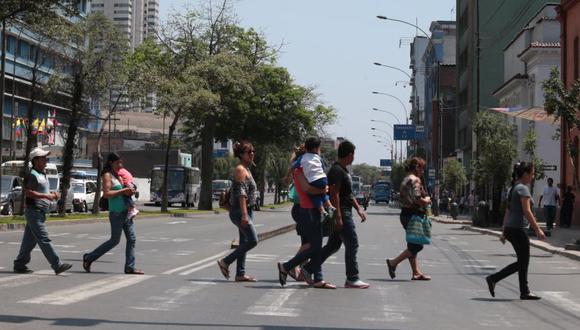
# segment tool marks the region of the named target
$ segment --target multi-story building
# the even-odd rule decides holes
[[[562,80],[569,89],[574,82],[580,80],[580,0],[562,0],[558,10],[558,16],[561,26],[561,72]],[[560,171],[561,182],[563,186],[571,185],[574,186],[574,175],[578,176],[580,172],[578,168],[575,169],[576,173],[574,173],[574,167],[567,151],[567,147],[572,141],[578,150],[580,147],[580,132],[576,129],[570,134],[562,134],[560,147],[561,153],[561,173]],[[573,224],[580,224],[580,212],[574,212],[573,220]],[[580,198],[576,198],[576,202],[574,210],[580,210]],[[570,129],[562,121],[561,132],[566,132]],[[576,193],[579,187],[574,187]]]
[[[428,43],[428,38],[423,36],[415,36],[410,46],[410,64],[409,68],[412,70],[411,79],[411,99],[412,108],[410,118],[413,124],[417,126],[424,127],[425,123],[425,101],[424,97],[425,79],[425,66],[423,60],[423,56]],[[417,139],[419,140],[410,141],[410,149],[407,153],[425,157],[425,147],[426,139]]]
[[[61,155],[65,141],[67,126],[69,119],[71,99],[71,94],[62,93],[57,97],[45,95],[41,90],[43,86],[58,68],[55,64],[65,58],[62,45],[55,45],[56,42],[33,32],[25,26],[12,22],[8,22],[6,31],[5,78],[5,86],[4,95],[0,99],[3,104],[3,135],[1,139],[1,146],[3,150],[3,160],[23,157],[26,141],[26,127],[37,131],[37,143],[51,150],[53,156],[57,157]],[[87,147],[86,138],[88,133],[89,121],[83,119],[79,126],[79,135],[76,153],[84,156]],[[80,17],[86,16],[89,9],[87,5],[88,0],[84,0],[79,3]],[[29,108],[33,110],[33,123],[26,122]],[[36,86],[35,96],[33,101],[31,92],[33,86]],[[0,46],[0,56],[2,51]]]
[[[513,40],[504,49],[504,83],[494,91],[493,95],[499,99],[499,106],[496,110],[505,113],[506,117],[516,130],[517,160],[526,161],[531,160],[524,150],[524,142],[530,131],[537,135],[535,157],[542,159],[547,167],[546,175],[559,183],[559,178],[554,177],[560,167],[560,154],[559,141],[552,138],[557,135],[558,122],[554,123],[553,117],[547,117],[544,108],[544,95],[542,82],[549,77],[552,69],[560,66],[560,25],[556,18],[556,5],[547,5],[536,14]],[[547,184],[546,179],[535,181],[533,189],[535,197],[539,196]]]
[[[484,1],[476,0],[457,0],[457,56],[458,102],[456,144],[458,158],[462,159],[465,167],[470,171],[470,166],[476,144],[472,130],[472,123],[473,117],[477,111],[498,106],[498,101],[491,93],[503,83],[504,72],[503,49],[521,30],[527,23],[545,4],[554,2],[547,0],[488,0]]]
[[[456,59],[456,23],[452,21],[433,21],[430,27],[431,37],[422,59],[425,69],[425,83],[424,87],[425,113],[424,129],[427,143],[425,143],[427,163],[429,169],[428,186],[433,190],[438,197],[438,183],[444,158],[454,154],[455,148],[455,139],[456,85],[455,65]]]

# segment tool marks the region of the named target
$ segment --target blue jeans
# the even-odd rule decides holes
[[[253,222],[253,210],[248,209],[248,225],[244,227],[241,226],[242,216],[242,211],[238,208],[232,208],[229,213],[229,216],[232,223],[238,227],[239,235],[239,246],[230,254],[223,259],[224,262],[229,265],[235,261],[237,261],[236,276],[245,276],[245,265],[246,253],[257,245],[258,239]]]
[[[45,226],[46,215],[44,211],[31,207],[27,207],[25,210],[26,225],[19,253],[14,263],[14,268],[24,268],[31,261],[31,253],[34,248],[38,244],[41,250],[53,269],[56,270],[61,264],[60,259],[52,244]]]
[[[544,205],[544,216],[546,221],[546,225],[549,230],[553,228],[554,223],[556,214],[556,206],[546,205]]]
[[[307,270],[311,272],[314,276],[314,281],[318,282],[323,280],[321,268],[322,232],[321,219],[321,212],[317,209],[309,209],[301,208],[300,211],[299,223],[302,234],[310,245],[309,248],[297,254],[290,260],[283,264],[285,270],[290,270],[310,259],[310,262]]]
[[[123,212],[109,212],[109,219],[111,227],[111,238],[102,244],[94,250],[86,255],[86,260],[92,262],[98,259],[103,255],[119,244],[122,232],[124,232],[127,241],[126,248],[125,272],[135,270],[135,251],[136,237],[133,220],[127,220],[127,211]]]
[[[322,248],[321,259],[322,263],[324,263],[328,257],[337,252],[340,248],[343,242],[345,246],[345,255],[346,275],[348,281],[355,281],[359,279],[359,272],[358,268],[357,255],[359,245],[352,212],[352,208],[341,208],[343,226],[340,232],[335,231],[330,236],[326,245]]]

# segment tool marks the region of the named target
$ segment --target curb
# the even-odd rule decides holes
[[[435,217],[431,217],[431,220],[438,223],[449,224],[468,225],[472,225],[472,221],[466,220],[447,220]]]
[[[555,254],[575,260],[580,262],[580,252],[576,252],[552,246],[551,244],[540,241],[534,239],[530,239],[530,245],[537,248],[550,253]],[[480,233],[493,236],[500,237],[501,233],[497,231],[487,229],[472,227],[474,226],[463,226],[462,229]]]

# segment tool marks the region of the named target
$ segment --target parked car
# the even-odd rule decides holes
[[[5,215],[12,215],[19,212],[21,208],[22,201],[23,187],[23,178],[16,176],[5,175],[1,176],[2,184],[1,183],[2,189],[0,195],[1,213]]]
[[[96,182],[87,180],[72,180],[71,184],[73,195],[73,200],[74,210],[80,212],[86,212],[92,208],[94,203],[94,199],[96,191]]]
[[[53,175],[48,176],[49,184],[49,188],[51,192],[55,191],[59,193],[61,192],[61,179],[62,179],[61,175],[54,176]],[[68,191],[66,199],[66,206],[65,211],[68,213],[72,212],[73,208],[73,203],[74,195],[72,187],[72,183]],[[57,201],[51,201],[50,208],[50,212],[58,212],[59,207],[62,203],[62,197]]]
[[[231,188],[232,184],[233,183],[229,180],[213,180],[212,183],[212,192],[213,200],[219,200],[222,193],[226,192],[227,191]]]

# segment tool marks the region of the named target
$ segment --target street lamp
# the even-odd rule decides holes
[[[386,16],[379,15],[375,16],[379,19],[384,20],[392,21],[401,23],[414,27],[420,31],[429,39],[431,39],[427,33],[419,27],[416,25],[402,20],[391,18],[386,17]]]
[[[406,123],[408,124],[408,120],[409,118],[407,109],[403,101],[398,97],[394,95],[387,93],[383,92],[373,91],[372,94],[389,96],[390,97],[395,99],[400,103],[404,110],[405,114]]]
[[[386,110],[376,108],[372,108],[373,111],[381,112],[386,113],[394,117],[398,124],[401,124],[401,122],[397,116],[391,112]]]
[[[393,69],[401,72],[407,76],[410,80],[412,80],[412,76],[410,75],[405,71],[397,67],[383,64],[378,62],[374,62],[373,64],[377,66],[379,66]]]

